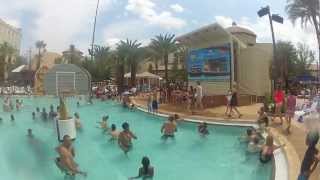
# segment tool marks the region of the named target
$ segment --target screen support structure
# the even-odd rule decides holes
[[[60,89],[59,84],[59,75],[61,76],[66,75],[67,77],[65,78],[70,77],[68,78],[72,77],[72,83],[71,81],[72,85],[70,86],[73,86],[73,92],[76,88],[76,83],[75,81],[76,77],[75,79],[76,73],[74,72],[56,72],[56,95],[59,96],[61,92],[63,94],[65,94],[65,93],[60,91],[63,89]]]

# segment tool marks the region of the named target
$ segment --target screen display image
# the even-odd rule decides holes
[[[229,80],[230,78],[230,67],[231,59],[230,48],[227,44],[226,46],[218,47],[214,47],[202,49],[197,49],[190,52],[188,60],[188,67],[189,79],[194,80]]]

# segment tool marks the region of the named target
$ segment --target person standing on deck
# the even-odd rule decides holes
[[[203,89],[199,81],[197,82],[196,91],[196,107],[200,109],[201,111],[203,108],[203,104],[202,100],[203,96]]]
[[[291,120],[294,116],[295,115],[296,99],[295,95],[293,94],[291,90],[290,90],[287,97],[286,106],[286,120],[288,124],[287,128],[286,129],[287,133],[290,133],[291,121]]]
[[[274,93],[275,110],[275,113],[273,118],[272,121],[277,117],[279,117],[281,121],[281,125],[283,123],[283,119],[281,110],[282,110],[284,100],[285,96],[283,90],[279,87],[281,86],[277,86],[277,87]]]
[[[227,116],[232,117],[232,113],[234,109],[238,115],[238,118],[241,118],[242,115],[237,108],[238,104],[238,100],[237,93],[235,90],[233,90],[230,102],[230,108],[229,115]]]

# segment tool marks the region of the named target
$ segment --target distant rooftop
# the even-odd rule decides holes
[[[233,22],[231,27],[226,28],[226,30],[232,34],[242,33],[256,37],[256,34],[252,31],[246,28],[238,26],[235,22]]]

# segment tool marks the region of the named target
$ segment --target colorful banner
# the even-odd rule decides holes
[[[188,70],[189,80],[210,81],[226,81],[230,80],[231,57],[230,46],[226,44],[226,46],[206,48],[204,49],[199,49],[191,51],[188,58]]]

